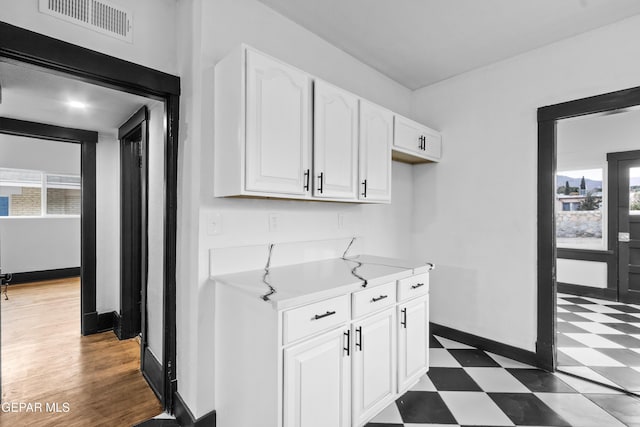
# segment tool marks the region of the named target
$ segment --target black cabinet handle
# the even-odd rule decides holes
[[[327,311],[326,313],[319,315],[316,314],[313,319],[316,320],[320,319],[336,314],[336,311]]]
[[[367,179],[365,179],[362,183],[364,190],[363,188],[363,193],[360,194],[366,198],[367,196]]]
[[[388,297],[388,295],[381,295],[378,297],[374,297],[371,302],[376,302],[384,299]]]
[[[319,189],[318,189],[320,194],[324,193],[323,192],[323,173],[322,171],[318,177],[319,179]]]
[[[362,351],[362,327],[358,327],[355,332],[356,334],[356,336],[355,347],[361,351]]]
[[[403,316],[403,320],[401,320],[401,324],[406,330],[407,326],[407,315],[406,308],[405,308],[401,310],[401,312]]]
[[[419,136],[418,140],[419,144],[419,149],[422,150],[422,136]]]
[[[304,189],[305,191],[309,191],[309,190],[310,170],[308,168],[304,173],[304,181],[305,179]]]
[[[343,349],[348,357],[350,354],[350,330],[347,330],[347,331],[343,333],[343,335],[346,339],[346,347],[343,347]]]
[[[411,286],[412,289],[416,289],[420,287],[424,286],[424,283],[418,283],[416,284]]]

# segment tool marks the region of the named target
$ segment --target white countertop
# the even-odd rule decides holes
[[[363,289],[366,281],[366,287],[372,287],[426,272],[433,268],[432,264],[413,262],[404,260],[366,255],[360,255],[345,259],[339,258],[270,268],[266,281],[277,291],[268,297],[268,301],[276,310],[280,310],[337,296]],[[269,287],[264,283],[265,269],[248,271],[211,277],[217,283],[235,287],[258,299],[269,292]]]

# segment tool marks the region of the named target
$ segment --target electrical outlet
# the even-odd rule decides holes
[[[207,219],[208,217],[207,226],[207,231],[208,235],[218,235],[222,233],[222,217],[220,213],[209,213]]]
[[[278,232],[280,228],[281,219],[281,215],[278,213],[270,213],[268,216],[268,220],[269,232]]]

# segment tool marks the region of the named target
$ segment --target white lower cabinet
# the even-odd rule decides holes
[[[398,306],[398,392],[403,393],[410,387],[418,381],[420,377],[426,373],[428,366],[428,324],[429,302],[428,296],[424,296],[410,301],[403,303]]]
[[[392,401],[396,394],[396,314],[393,307],[355,322],[352,327],[353,344],[353,355],[352,364],[353,372],[352,395],[352,413],[353,427],[362,425]]]
[[[348,293],[279,310],[237,286],[220,285],[216,291],[216,362],[216,401],[218,424],[223,427],[361,427],[420,379],[428,367],[428,273],[415,275]]]
[[[285,349],[284,354],[284,406],[283,423],[284,427],[350,427],[349,411],[350,401],[350,377],[349,334],[348,329],[339,329],[324,334],[319,337]]]

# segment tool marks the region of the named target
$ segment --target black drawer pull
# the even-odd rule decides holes
[[[303,186],[304,190],[307,191],[309,190],[310,171],[308,168],[304,173],[304,180],[305,182]]]
[[[362,351],[362,346],[363,342],[362,335],[362,327],[358,327],[355,331],[356,335],[355,348],[361,351]]]
[[[402,321],[401,319],[401,324],[406,330],[407,326],[407,309],[405,308],[401,310],[402,315],[403,319]]]
[[[328,311],[324,314],[318,315],[316,314],[313,319],[316,320],[320,319],[336,314],[336,311]]]
[[[346,355],[349,356],[350,354],[350,330],[346,330],[348,331],[343,332],[343,337],[347,338],[346,339],[346,347],[343,347],[343,351],[346,351]]]
[[[411,286],[412,289],[416,289],[420,287],[424,286],[424,283],[418,283],[416,284]]]
[[[374,297],[371,302],[376,302],[384,299],[388,297],[388,295],[381,295],[378,297]]]

